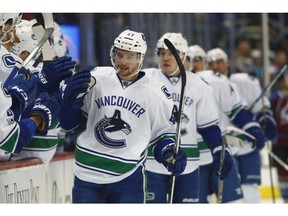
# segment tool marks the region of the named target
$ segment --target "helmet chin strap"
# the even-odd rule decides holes
[[[140,63],[136,71],[133,73],[129,75],[125,75],[124,77],[122,74],[122,77],[126,78],[130,78],[138,74],[142,66]],[[120,72],[119,71],[119,67],[116,67],[115,65],[116,73]]]
[[[139,73],[139,70],[136,70],[135,72],[129,75],[124,75],[126,76],[121,75],[122,77],[126,77],[129,78],[134,76]],[[116,73],[120,72],[119,71],[119,67],[116,68]]]
[[[129,78],[134,76],[138,74],[140,71],[142,67],[142,61],[140,61],[136,71],[133,73],[129,75],[123,76],[121,77]],[[119,67],[116,67],[115,63],[114,62],[113,60],[112,63],[116,71],[117,74],[119,71]]]
[[[175,74],[179,71],[179,67],[177,66],[175,71],[167,76],[172,77],[175,75],[177,75]],[[179,75],[180,75],[180,74],[179,73]]]

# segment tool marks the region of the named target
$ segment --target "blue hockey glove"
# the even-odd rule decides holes
[[[263,112],[259,112],[256,116],[256,120],[261,126],[261,128],[264,134],[268,140],[274,140],[277,136],[277,124],[274,118],[273,117],[272,112],[271,112],[267,110],[265,113],[265,116]]]
[[[50,126],[54,123],[55,123],[59,116],[60,109],[60,105],[58,100],[52,95],[50,95],[46,92],[42,92],[35,101],[35,104],[31,111],[30,116],[40,116],[43,120],[41,124],[37,127],[37,133],[43,135],[47,134],[47,132]]]
[[[18,75],[16,75],[13,79],[7,80],[4,84],[4,85],[12,97],[13,101],[12,106],[12,110],[15,112],[14,108],[18,110],[18,112],[22,113],[25,109],[31,102],[35,100],[36,96],[37,88],[37,81],[36,76],[23,67],[19,70]]]
[[[217,146],[219,147],[215,147],[212,152],[213,154],[213,169],[214,171],[222,180],[226,178],[231,169],[233,163],[229,148],[226,145],[225,149],[225,153],[222,169],[221,166],[221,152],[222,146]]]
[[[41,92],[44,91],[51,93],[59,89],[59,84],[60,86],[61,81],[71,77],[72,75],[72,71],[71,71],[75,66],[76,62],[71,60],[73,58],[65,56],[64,56],[48,63],[47,66],[42,69],[42,71],[37,74],[39,84],[42,88]]]
[[[247,136],[247,140],[253,143],[252,147],[256,149],[254,150],[260,150],[264,148],[266,139],[258,123],[254,122],[249,122],[251,123],[246,124],[242,129],[257,139],[255,140]]]
[[[91,80],[91,74],[89,69],[82,69],[84,70],[77,71],[72,77],[67,80],[66,86],[64,86],[63,91],[62,107],[71,107],[79,109],[84,105],[84,102],[83,102],[85,94],[87,93],[89,88],[89,84]]]
[[[184,172],[187,162],[187,158],[185,153],[181,147],[179,147],[178,153],[179,154],[175,155],[175,147],[174,143],[168,145],[163,148],[161,153],[162,161],[163,165],[166,167],[169,172],[172,172],[172,175],[176,176],[179,175]]]

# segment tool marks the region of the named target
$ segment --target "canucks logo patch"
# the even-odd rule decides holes
[[[1,87],[3,94],[6,98],[11,97],[7,89],[1,84]]]
[[[170,93],[166,87],[167,86],[162,86],[161,89],[162,91],[169,100],[171,97],[172,97]]]
[[[5,66],[9,68],[14,67],[15,63],[15,59],[9,54],[4,55],[2,56],[2,60]]]
[[[103,145],[112,148],[122,148],[126,146],[126,142],[124,138],[123,140],[123,135],[125,136],[131,133],[132,131],[130,125],[121,118],[121,113],[119,110],[115,110],[115,111],[112,117],[107,117],[105,114],[104,118],[97,123],[94,129],[96,139]]]
[[[9,125],[13,124],[15,122],[14,118],[14,114],[10,109],[8,110],[7,111],[7,116],[6,120]]]

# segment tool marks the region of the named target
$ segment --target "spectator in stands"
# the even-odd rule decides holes
[[[251,56],[251,45],[250,41],[245,39],[241,39],[237,44],[236,54],[233,65],[234,67],[235,72],[246,72],[248,73],[250,68],[253,64],[253,62]]]

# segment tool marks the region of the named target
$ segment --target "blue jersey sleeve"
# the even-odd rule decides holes
[[[209,149],[213,150],[214,148],[222,145],[222,140],[221,131],[218,125],[211,125],[211,126],[204,128],[198,128],[198,131],[199,133],[202,137],[204,141],[207,145],[209,148]]]
[[[18,122],[18,124],[20,128],[20,133],[18,141],[16,145],[15,153],[19,153],[22,149],[23,147],[27,145],[30,140],[31,140],[35,133],[36,129],[36,125],[34,121],[30,119],[26,118],[28,119],[24,119]]]

